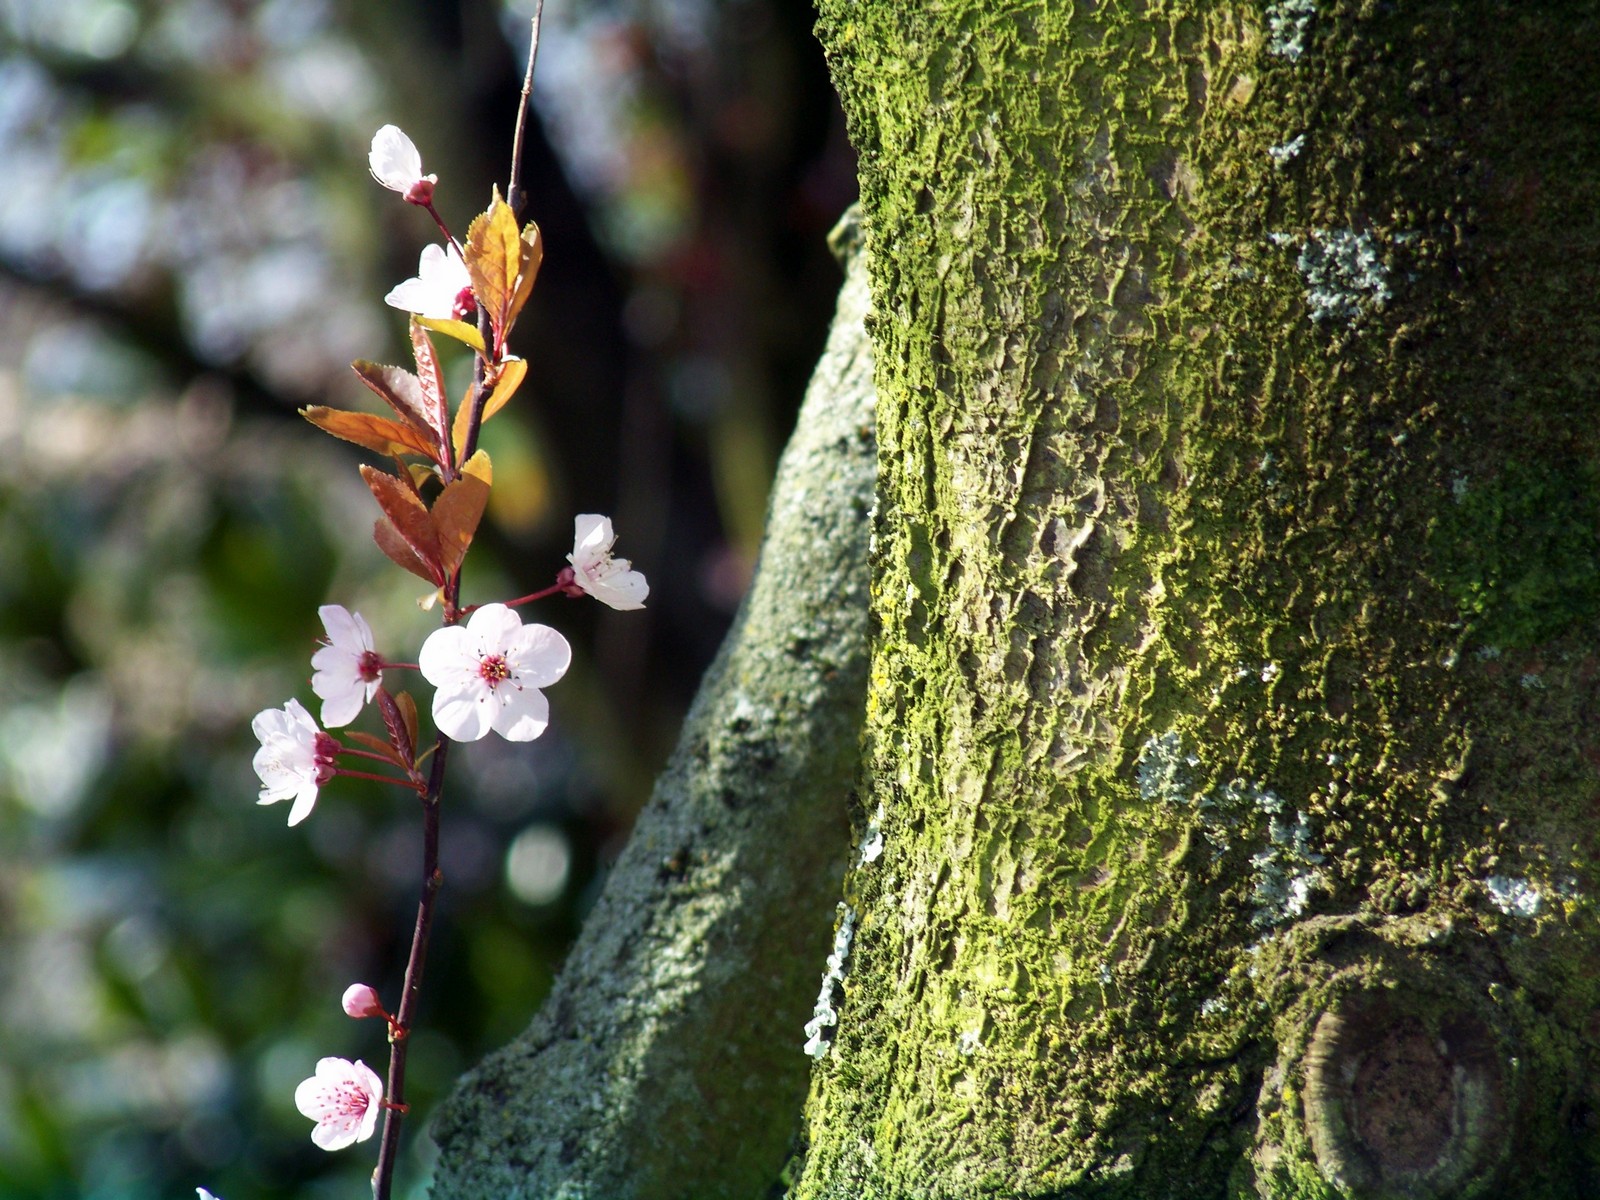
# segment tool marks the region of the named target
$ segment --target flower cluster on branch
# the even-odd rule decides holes
[[[462,571],[493,487],[492,464],[478,443],[481,426],[505,408],[527,375],[527,362],[507,352],[507,339],[531,292],[544,251],[537,225],[522,224],[496,189],[489,207],[470,222],[464,242],[456,239],[434,206],[437,176],[423,173],[420,153],[404,132],[389,124],[374,136],[368,163],[375,180],[429,213],[445,241],[423,248],[417,276],[391,289],[384,301],[407,312],[414,369],[357,360],[352,366],[360,382],[387,405],[387,414],[313,406],[302,414],[320,429],[390,460],[392,470],[366,464],[359,469],[378,507],[373,540],[392,562],[429,583],[423,607],[439,609],[443,623],[422,642],[413,664],[385,658],[367,619],[335,603],[317,610],[326,635],[311,659],[311,690],[321,702],[321,726],[297,698],[257,714],[251,726],[261,744],[254,758],[262,805],[290,799],[289,825],[308,819],[323,789],[342,775],[396,784],[422,800],[424,846],[421,899],[401,1003],[391,1014],[369,984],[351,984],[340,1001],[349,1017],[384,1019],[390,1047],[389,1085],[364,1062],[324,1056],[294,1094],[298,1110],[314,1122],[312,1141],[329,1151],[370,1139],[386,1114],[373,1194],[386,1197],[403,1103],[404,1060],[439,875],[437,867],[438,826],[447,746],[496,734],[518,743],[538,738],[551,723],[545,690],[560,682],[571,662],[572,649],[556,628],[524,621],[515,609],[543,598],[590,596],[619,611],[642,608],[650,590],[643,574],[611,553],[616,537],[610,519],[594,513],[575,516],[573,550],[548,587],[524,596],[471,604],[462,602]],[[434,333],[458,343],[474,356],[472,383],[456,401],[447,393]],[[434,689],[428,706],[436,733],[424,744],[416,699],[389,680],[411,670]],[[379,711],[381,734],[350,728],[370,706]]]

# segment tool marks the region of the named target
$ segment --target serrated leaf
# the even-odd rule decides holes
[[[398,765],[408,768],[415,756],[415,743],[408,731],[403,714],[392,696],[380,686],[376,694],[376,700],[386,727],[390,735],[393,756]]]
[[[435,429],[427,417],[427,406],[420,380],[404,368],[361,360],[352,363],[352,368],[365,385],[381,398],[408,424],[424,436],[442,434],[442,429]],[[430,442],[437,448],[439,442],[436,435]]]
[[[379,517],[374,526],[374,541],[382,552],[398,566],[437,586],[441,586],[430,570],[414,552],[386,517]]]
[[[313,424],[334,436],[387,456],[418,454],[434,457],[438,452],[420,432],[405,424],[370,414],[333,409],[323,406],[309,406],[300,410],[300,414]]]
[[[507,325],[507,316],[515,296],[522,265],[522,244],[514,214],[495,188],[490,207],[471,222],[464,248],[464,257],[477,301],[488,313],[496,329],[503,332]]]
[[[480,424],[486,421],[510,400],[525,378],[528,368],[526,360],[509,355],[499,367],[488,399],[485,403]],[[463,449],[471,414],[470,393],[468,399],[458,409],[452,433],[454,446],[458,455]],[[489,371],[497,369],[491,365]]]
[[[442,564],[448,577],[456,572],[470,546],[488,500],[492,484],[492,467],[486,453],[479,449],[464,466],[462,475],[444,488],[433,506],[432,515],[438,536]]]
[[[480,354],[485,353],[485,344],[481,334],[475,325],[459,320],[430,318],[417,316],[413,318],[425,328],[437,332],[461,342]]]
[[[395,702],[400,711],[402,719],[412,746],[416,747],[418,743],[418,711],[414,700],[409,692],[403,691],[394,696]]]
[[[437,434],[439,446],[448,453],[442,440],[450,426],[447,397],[436,352],[426,330],[413,318],[409,325],[410,340],[418,369],[417,376],[423,400],[423,413],[430,427]]]
[[[399,478],[368,466],[361,466],[360,472],[395,531],[425,567],[429,568],[429,573],[416,572],[442,586],[446,579],[441,564],[438,534],[428,510],[412,488]],[[380,537],[379,546],[389,553]],[[411,569],[407,564],[396,559],[401,565]]]

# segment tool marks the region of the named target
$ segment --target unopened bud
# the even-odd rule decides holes
[[[351,1018],[387,1017],[376,992],[371,986],[361,983],[354,983],[344,993],[342,999],[342,1009]]]

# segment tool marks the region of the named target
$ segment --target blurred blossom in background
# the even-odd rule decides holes
[[[369,540],[375,510],[354,469],[359,455],[300,421],[298,405],[360,403],[351,358],[403,361],[404,322],[380,298],[413,270],[432,227],[366,175],[366,143],[381,123],[407,129],[440,179],[438,207],[459,233],[505,175],[531,5],[403,0],[0,0],[0,665],[0,1197],[124,1200],[191,1195],[198,1182],[230,1200],[364,1195],[372,1155],[316,1151],[293,1090],[325,1054],[385,1061],[381,1027],[344,1017],[338,997],[357,978],[394,1000],[418,884],[420,824],[402,792],[339,780],[300,828],[256,805],[249,717],[308,690],[319,603],[361,610],[389,655],[409,660],[437,619],[417,610],[418,582],[390,568]],[[854,194],[854,167],[803,0],[548,0],[524,182],[548,243],[545,268],[514,347],[533,367],[514,408],[485,431],[497,478],[490,526],[468,570],[467,595],[479,601],[544,587],[565,562],[575,512],[607,512],[653,591],[643,614],[546,600],[537,615],[567,633],[578,661],[552,695],[552,732],[528,746],[487,739],[453,758],[443,826],[446,888],[410,1070],[413,1106],[425,1116],[462,1069],[527,1023],[669,747],[682,711],[748,580],[772,468],[824,334],[838,277],[822,238]],[[424,1195],[429,1146],[416,1123],[398,1176],[405,1195]]]

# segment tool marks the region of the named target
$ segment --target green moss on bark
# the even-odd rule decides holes
[[[1435,1030],[1458,1005],[1507,1060],[1495,1150],[1445,1178],[1456,1195],[1488,1194],[1508,1176],[1531,1198],[1591,1195],[1596,1008],[1595,877],[1596,513],[1600,144],[1591,133],[1599,13],[1591,6],[1434,3],[1044,5],[824,0],[821,26],[861,159],[875,305],[880,451],[865,809],[883,804],[886,850],[846,884],[858,918],[838,1037],[814,1079],[800,1197],[1318,1197],[1395,1194],[1399,1160],[1352,1184],[1308,1135],[1303,1050],[1328,1007],[1435,976],[1409,1020]]]

